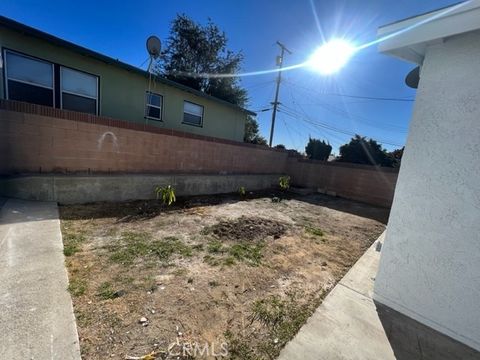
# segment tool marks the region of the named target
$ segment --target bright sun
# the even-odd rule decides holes
[[[324,75],[329,75],[334,73],[344,66],[355,52],[355,47],[346,41],[341,39],[335,39],[326,43],[317,49],[312,55],[308,61],[308,65],[315,70]]]

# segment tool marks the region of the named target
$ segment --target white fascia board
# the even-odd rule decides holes
[[[379,44],[379,51],[414,63],[421,64],[425,53],[425,48],[432,43],[438,42],[447,37],[480,29],[480,0],[472,0],[429,13],[384,26],[379,28],[378,33],[378,39],[384,39]]]

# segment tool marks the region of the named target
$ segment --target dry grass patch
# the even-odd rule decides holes
[[[177,358],[168,354],[170,349],[178,355],[178,350],[191,349],[179,358],[195,358],[195,346],[209,346],[210,355],[213,347],[218,355],[225,343],[230,359],[274,359],[285,344],[292,338],[328,292],[384,229],[382,221],[388,214],[385,210],[343,200],[317,195],[272,202],[269,196],[240,201],[235,196],[203,197],[180,200],[181,205],[167,210],[154,202],[102,203],[61,207],[62,229],[72,297],[80,337],[82,356],[87,359],[138,357],[149,354],[156,359]]]

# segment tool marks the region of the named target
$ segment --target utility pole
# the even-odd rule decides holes
[[[281,78],[283,63],[284,55],[285,51],[290,54],[292,54],[283,44],[278,41],[276,43],[281,49],[281,53],[277,58],[277,65],[279,68],[277,79],[275,97],[273,104],[272,120],[271,124],[271,128],[269,142],[269,146],[272,147],[273,136],[274,130],[277,107],[279,103],[278,101],[280,84],[281,82]]]

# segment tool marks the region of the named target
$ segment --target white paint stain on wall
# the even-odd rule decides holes
[[[113,132],[108,131],[108,132],[103,133],[99,138],[97,142],[98,143],[97,148],[98,151],[101,151],[103,148],[107,138],[110,139],[106,141],[108,141],[111,139],[112,148],[114,152],[119,153],[119,149],[118,140],[116,136]]]

